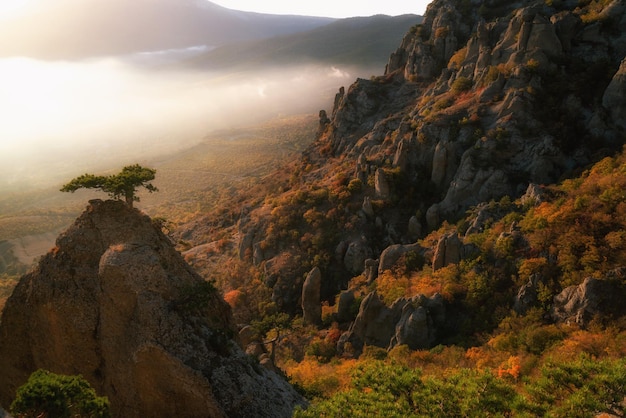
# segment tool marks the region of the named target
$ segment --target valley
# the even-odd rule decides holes
[[[256,104],[245,100],[231,125],[218,119],[201,139],[144,157],[138,163],[156,169],[157,194],[140,193],[139,212],[121,201],[88,201],[105,195],[85,190],[63,195],[50,187],[27,193],[13,192],[0,198],[0,267],[0,303],[6,303],[0,327],[0,383],[0,399],[4,407],[31,371],[48,366],[73,375],[79,369],[99,393],[109,397],[115,417],[164,410],[191,416],[203,409],[216,416],[305,417],[555,416],[610,417],[626,415],[626,203],[626,32],[626,4],[623,0],[519,1],[433,0],[420,24],[412,25],[389,54],[384,68],[376,75],[351,77],[348,70],[336,84],[328,74],[323,83],[290,90],[287,84],[249,83]],[[241,68],[265,61],[251,53],[256,47],[269,57],[285,46],[287,61],[298,54],[302,39],[289,48],[282,37],[274,44],[263,41],[209,51],[200,60],[216,55]],[[21,260],[70,223],[56,245],[16,284],[26,267]],[[162,388],[169,388],[186,402],[163,401]],[[53,348],[37,343],[50,334]],[[278,106],[269,97],[290,97]],[[226,102],[247,97],[224,95]],[[79,345],[77,355],[66,354]]]

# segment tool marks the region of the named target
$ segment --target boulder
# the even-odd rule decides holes
[[[602,280],[588,277],[581,284],[568,287],[555,297],[553,301],[552,316],[555,321],[574,324],[584,327],[597,315],[617,317],[623,315],[626,310],[623,305],[623,301],[626,294],[625,286],[618,280]]]
[[[420,295],[409,299],[401,298],[395,301],[390,307],[386,306],[376,291],[366,296],[361,303],[358,315],[348,331],[341,336],[338,345],[338,351],[343,354],[349,346],[352,353],[358,357],[365,345],[371,345],[383,348],[390,349],[398,345],[406,344],[412,349],[427,349],[436,344],[439,331],[445,326],[446,315],[443,297],[437,294],[430,298]]]
[[[390,196],[390,189],[388,181],[385,174],[383,170],[379,168],[375,173],[375,194],[377,198],[384,199],[388,199]]]
[[[348,291],[342,291],[339,295],[337,305],[337,318],[338,322],[343,323],[348,322],[354,320],[354,315],[352,312],[352,306],[355,300],[355,296],[352,291],[346,290]]]
[[[537,285],[539,277],[537,274],[532,274],[527,283],[520,287],[514,301],[513,309],[517,314],[522,315],[526,313],[529,308],[536,306],[538,302]]]
[[[380,257],[380,261],[378,267],[378,274],[380,274],[387,270],[391,269],[400,258],[403,255],[408,252],[413,251],[423,253],[424,249],[419,244],[415,243],[416,244],[401,245],[403,244],[395,244],[388,247],[381,253]]]
[[[376,292],[372,292],[365,297],[361,303],[358,315],[348,331],[341,336],[338,342],[338,351],[342,354],[348,342],[357,355],[360,354],[364,345],[374,345],[380,347],[387,347],[394,333],[396,320],[393,316],[393,312],[386,306],[381,298]]]
[[[367,283],[371,283],[376,279],[378,275],[379,261],[378,259],[374,260],[375,259],[366,259],[365,262],[365,268],[363,273],[365,277]]]
[[[373,219],[374,219],[375,215],[374,210],[369,197],[365,195],[362,205],[362,210],[368,218]]]
[[[432,267],[434,272],[435,271],[451,264],[458,264],[464,256],[464,247],[456,231],[443,235],[439,240],[435,249]]]
[[[321,307],[321,285],[322,277],[320,269],[318,267],[314,267],[308,274],[303,285],[302,292],[302,301],[303,319],[305,324],[317,325],[321,325],[322,321],[321,314],[322,314]]]
[[[351,273],[355,275],[361,274],[364,269],[364,261],[372,256],[372,251],[364,240],[359,239],[349,243],[346,249],[343,261],[346,269]]]
[[[431,177],[433,183],[438,187],[442,187],[444,181],[446,177],[446,171],[448,164],[448,153],[445,143],[439,142],[436,147],[434,152]]]
[[[400,299],[392,304],[392,310],[401,312],[401,316],[395,327],[395,332],[389,344],[389,349],[399,345],[406,345],[413,350],[431,348],[437,340],[437,335],[438,329],[444,325],[445,319],[445,307],[443,298],[440,294],[436,294],[431,298],[427,298],[423,295],[419,295],[411,299]]]
[[[0,418],[12,418],[11,415],[0,406]]]
[[[256,416],[260,417],[291,416],[294,406],[305,402],[285,380],[273,372],[255,369],[232,337],[234,331],[230,321],[230,309],[218,292],[187,265],[170,241],[146,216],[122,202],[94,200],[67,231],[60,235],[53,250],[43,257],[36,268],[22,277],[6,304],[0,326],[0,404],[10,405],[17,390],[36,369],[46,369],[58,374],[81,375],[93,386],[97,393],[109,397],[113,417],[177,416],[196,417]]]
[[[408,236],[410,240],[415,241],[422,236],[422,225],[420,221],[418,220],[416,216],[412,216],[409,220],[408,224],[407,233]]]
[[[527,188],[525,193],[521,198],[522,205],[529,205],[536,206],[543,202],[545,193],[539,185],[532,183],[530,183]]]

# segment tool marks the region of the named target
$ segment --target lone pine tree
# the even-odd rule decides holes
[[[115,175],[105,176],[99,176],[91,174],[84,174],[73,179],[59,190],[65,192],[74,192],[79,189],[83,188],[94,189],[99,189],[109,194],[110,198],[117,199],[124,198],[129,207],[133,207],[133,202],[141,200],[136,195],[137,188],[144,187],[150,192],[158,191],[158,189],[150,183],[155,178],[156,170],[136,164],[124,167],[121,172]]]

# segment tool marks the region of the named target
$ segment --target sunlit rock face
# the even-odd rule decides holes
[[[40,368],[63,374],[82,374],[99,393],[109,398],[114,417],[175,416],[196,417],[259,417],[290,416],[295,405],[303,402],[290,385],[276,374],[259,367],[254,367],[231,337],[230,310],[217,291],[187,265],[168,239],[148,217],[118,201],[97,201],[91,201],[85,211],[68,230],[59,236],[56,246],[44,257],[36,268],[22,278],[6,305],[0,326],[0,404],[10,405],[17,388],[24,383],[32,372]]]

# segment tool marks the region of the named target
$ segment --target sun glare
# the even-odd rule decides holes
[[[11,18],[25,11],[26,7],[27,6],[34,2],[34,0],[0,0],[0,20],[4,19]]]

